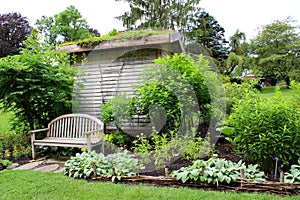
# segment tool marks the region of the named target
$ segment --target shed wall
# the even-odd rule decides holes
[[[88,54],[86,64],[78,66],[82,74],[82,75],[77,78],[77,82],[83,85],[82,89],[76,91],[75,103],[73,107],[73,112],[89,114],[98,118],[101,119],[101,112],[100,105],[107,102],[118,94],[124,93],[128,96],[133,96],[133,84],[138,83],[142,70],[146,67],[153,65],[153,60],[162,56],[164,56],[168,53],[159,49],[141,49],[125,52],[121,50],[107,51],[93,51]],[[151,126],[145,117],[136,117],[133,121],[129,123],[124,122],[122,130],[124,130],[133,134],[151,131]],[[108,129],[114,129],[114,127],[109,124]]]

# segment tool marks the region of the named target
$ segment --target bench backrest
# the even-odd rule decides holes
[[[47,136],[50,137],[72,138],[84,138],[87,136],[83,133],[99,130],[91,135],[91,138],[101,138],[104,130],[104,125],[102,121],[97,118],[96,117],[85,114],[67,114],[58,117],[51,121],[48,125],[49,130],[48,131]]]

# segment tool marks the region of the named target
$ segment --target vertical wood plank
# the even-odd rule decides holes
[[[80,117],[76,117],[76,126],[75,127],[76,131],[74,132],[75,134],[76,135],[73,137],[78,138],[80,137],[80,129],[79,129],[81,122],[81,118]]]
[[[73,118],[69,119],[71,120],[72,134],[71,136],[70,134],[70,137],[75,138],[77,138],[77,127],[76,127],[78,122],[76,121],[78,121],[77,118]]]
[[[83,137],[82,132],[83,134],[84,128],[85,118],[82,118],[81,116],[80,130],[80,137]]]
[[[64,137],[66,130],[66,118],[63,118],[61,119],[62,123],[62,128],[63,126],[62,131],[60,137]]]
[[[63,126],[64,124],[62,119],[59,120],[60,126],[60,131],[57,137],[61,137],[61,136],[63,133],[64,127]]]
[[[86,132],[89,132],[91,129],[90,125],[91,123],[90,124],[91,120],[89,119],[87,119],[86,128]],[[92,134],[91,137],[92,139]]]
[[[55,124],[55,130],[53,134],[53,137],[56,137],[57,136],[57,132],[59,132],[59,128],[60,128],[58,123],[60,122],[56,121]]]
[[[54,127],[55,129],[54,124],[51,124],[49,128],[49,130],[47,134],[49,134],[46,136],[51,137],[54,131]]]
[[[72,134],[72,130],[73,122],[74,118],[73,117],[69,117],[68,122],[68,129],[65,131],[68,132],[68,138],[72,137],[71,134]]]

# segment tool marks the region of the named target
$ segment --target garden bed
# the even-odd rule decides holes
[[[183,187],[187,187],[197,189],[212,190],[217,191],[240,192],[246,192],[267,193],[276,195],[280,196],[291,195],[300,195],[300,184],[294,184],[282,183],[269,180],[256,182],[254,181],[250,182],[238,180],[238,181],[227,184],[226,183],[210,184],[206,182],[202,182],[198,181],[197,182],[189,181],[183,183],[174,177],[169,177],[166,173],[165,169],[160,169],[137,174],[134,176],[127,177],[125,176],[120,179],[114,179],[115,183],[122,183],[130,185],[141,184],[155,186],[173,187],[176,188]],[[236,162],[242,158],[235,155],[231,148],[230,144],[226,142],[221,142],[216,145],[216,153],[218,153],[218,157],[224,158],[232,161]],[[167,167],[169,172],[191,165],[190,161],[179,159],[174,162],[168,165]],[[95,176],[95,172],[93,178],[87,180],[94,181],[111,182],[112,178],[99,175]],[[31,161],[28,157],[20,157],[19,159],[13,161],[20,164],[24,164]]]

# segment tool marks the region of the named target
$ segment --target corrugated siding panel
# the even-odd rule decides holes
[[[83,89],[76,92],[76,97],[75,99],[78,103],[73,106],[73,111],[83,113],[89,114],[98,118],[101,118],[101,112],[100,105],[115,97],[117,94],[124,93],[128,96],[132,96],[133,92],[132,85],[138,82],[141,72],[144,68],[153,64],[153,60],[163,54],[155,49],[146,50],[144,49],[134,52],[130,52],[118,58],[111,62],[113,52],[108,53],[111,55],[107,56],[103,53],[94,52],[87,57],[88,61],[85,65],[79,66],[80,70],[84,75],[78,78],[77,82],[83,85]],[[122,130],[133,134],[143,132],[149,132],[151,128],[148,121],[134,118],[132,122],[124,122]],[[121,55],[118,51],[115,55]],[[114,126],[107,126],[112,128]]]

